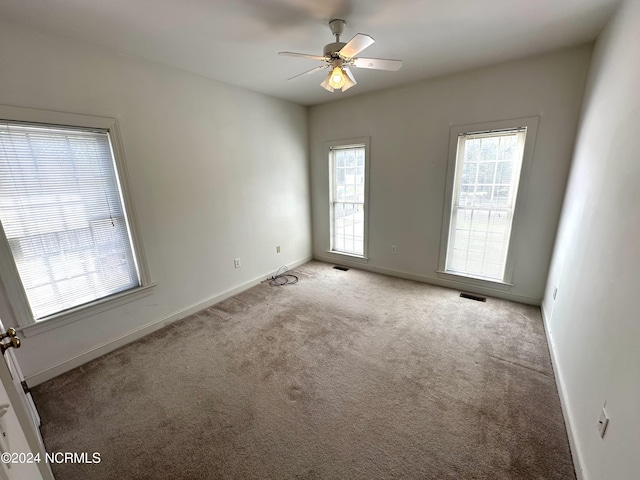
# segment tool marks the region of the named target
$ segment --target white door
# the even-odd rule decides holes
[[[15,331],[9,328],[10,334],[6,333],[0,321],[0,339],[3,361],[0,361],[0,451],[0,480],[55,480],[46,458],[46,454],[39,431],[39,418],[34,404],[29,395],[24,392],[21,383],[23,379],[11,347],[4,348],[11,343],[19,345],[19,340],[15,335]]]

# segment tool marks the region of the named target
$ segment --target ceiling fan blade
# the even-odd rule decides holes
[[[375,42],[375,40],[371,37],[369,35],[358,33],[337,53],[344,58],[350,59]]]
[[[294,57],[312,59],[312,60],[325,61],[327,60],[326,57],[322,56],[313,55],[300,53],[290,52],[279,52],[278,55],[283,56],[290,56]]]
[[[382,70],[392,71],[396,71],[400,69],[402,65],[402,61],[400,60],[389,59],[367,58],[355,58],[352,63],[354,67]]]
[[[346,67],[342,70],[345,72],[346,76],[346,80],[345,84],[342,88],[342,92],[346,91],[357,83],[352,73],[349,68]]]
[[[325,69],[329,67],[328,63],[327,65],[322,65],[309,70],[294,76],[288,79],[288,81],[291,80],[295,79],[302,76],[313,73],[320,70]]]

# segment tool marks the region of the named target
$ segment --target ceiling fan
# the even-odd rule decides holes
[[[374,39],[369,35],[358,33],[347,43],[341,42],[340,38],[346,25],[346,21],[339,19],[329,21],[329,27],[336,40],[324,46],[322,56],[290,52],[279,52],[280,55],[311,59],[324,62],[324,64],[288,79],[290,80],[325,69],[332,69],[328,75],[320,85],[331,93],[337,90],[346,91],[357,83],[350,69],[352,67],[392,71],[397,71],[403,65],[400,60],[372,58],[356,58],[355,56],[369,46],[374,43]]]

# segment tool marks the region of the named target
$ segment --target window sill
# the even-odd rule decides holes
[[[74,308],[48,317],[44,319],[28,325],[16,327],[16,330],[20,332],[26,337],[34,336],[59,327],[94,315],[145,297],[151,295],[155,283],[145,286],[123,292],[83,305]]]
[[[464,274],[459,274],[437,270],[436,272],[439,278],[441,278],[461,283],[466,283],[470,285],[490,288],[505,291],[510,291],[513,284],[507,282],[463,275]]]
[[[331,255],[336,257],[334,258],[343,258],[352,261],[356,262],[367,263],[370,259],[369,257],[352,254],[340,252],[329,250],[325,252]]]

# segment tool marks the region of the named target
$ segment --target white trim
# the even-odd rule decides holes
[[[5,303],[9,311],[5,313],[4,324],[8,327],[12,326],[17,328],[20,324],[19,319],[28,318],[33,320],[33,314],[25,291],[21,282],[19,273],[8,241],[0,220],[0,280],[0,288],[2,288],[7,300]]]
[[[340,263],[350,267],[396,277],[417,281],[447,288],[500,298],[526,304],[539,306],[541,299],[513,293],[492,288],[480,286],[476,284],[468,283],[461,281],[453,281],[417,274],[360,263],[344,259]],[[334,258],[315,254],[314,259],[328,263],[336,263]]]
[[[105,342],[81,353],[26,377],[27,384],[32,387],[51,379],[121,347],[145,336],[174,322],[213,305],[252,287],[272,276],[275,271],[271,271],[239,285],[218,293],[160,319],[150,322],[114,339]],[[291,269],[310,261],[313,257],[309,256],[291,263],[286,266]]]
[[[330,251],[328,250],[324,252],[331,257],[338,261],[342,258],[349,260],[358,262],[367,263],[370,259],[369,257],[334,251]]]
[[[148,286],[153,283],[149,269],[144,248],[138,220],[131,190],[129,176],[126,164],[127,164],[119,125],[116,120],[112,120],[109,130],[109,136],[113,153],[116,172],[116,177],[124,205],[123,210],[127,220],[127,224],[131,238],[132,247],[139,271],[141,286]]]
[[[507,120],[486,122],[471,124],[451,126],[450,135],[445,195],[444,202],[438,270],[449,274],[453,272],[446,272],[446,261],[450,232],[453,195],[456,173],[459,135],[468,133],[511,130],[518,129],[523,127],[527,128],[514,211],[502,283],[508,284],[512,281],[515,264],[513,253],[513,239],[521,224],[520,216],[526,201],[530,173],[533,160],[539,117],[533,116]]]
[[[14,106],[0,105],[0,119],[5,120],[18,121],[74,127],[85,127],[99,129],[108,129],[117,119],[92,115],[85,115],[47,110],[43,110],[19,107]]]
[[[370,164],[371,157],[370,152],[370,136],[364,136],[345,139],[324,141],[325,151],[329,169],[329,235],[327,252],[336,255],[348,256],[354,258],[359,258],[363,261],[368,261],[369,214]],[[340,252],[331,250],[333,239],[333,214],[332,209],[333,187],[333,161],[332,150],[339,148],[344,148],[357,147],[363,145],[365,152],[364,179],[364,201],[363,205],[364,211],[363,252],[362,256],[355,255],[344,252]]]
[[[0,380],[3,385],[11,407],[17,418],[18,425],[24,435],[28,447],[33,455],[39,455],[42,461],[37,462],[37,467],[40,473],[39,480],[55,480],[49,464],[44,458],[46,452],[38,431],[38,426],[34,421],[33,417],[26,407],[24,394],[16,384],[16,379],[11,377],[13,376],[8,364],[1,358],[3,364],[0,368]],[[11,478],[26,478],[18,473],[11,476]],[[4,431],[2,435],[7,435]],[[6,475],[2,478],[8,478]]]
[[[547,316],[544,307],[544,302],[542,302],[540,307],[548,346],[556,384],[559,395],[566,430],[577,480],[588,480],[588,477],[583,468],[582,454],[577,439],[574,435],[572,425],[574,422],[569,406],[569,402],[567,397],[563,379],[559,369],[555,345],[551,334]]]
[[[439,278],[446,279],[455,282],[467,283],[472,285],[476,285],[482,287],[492,288],[509,291],[513,285],[513,284],[474,276],[454,273],[437,270],[436,272]]]
[[[25,336],[34,335],[89,316],[150,294],[149,288],[153,285],[143,245],[133,200],[119,126],[117,119],[112,118],[0,105],[0,120],[23,122],[105,130],[108,134],[113,154],[116,179],[119,188],[141,285],[136,288],[108,297],[100,298],[93,302],[73,308],[69,311],[60,312],[38,322],[35,321],[9,246],[3,231],[0,225],[0,264],[0,276],[3,280],[3,286],[7,295],[9,307],[6,324],[24,332]]]
[[[77,321],[102,312],[116,307],[145,297],[151,295],[155,283],[147,286],[134,288],[108,297],[104,297],[88,304],[81,305],[72,309],[61,312],[34,323],[14,328],[26,337],[31,337],[59,327],[63,325]]]

